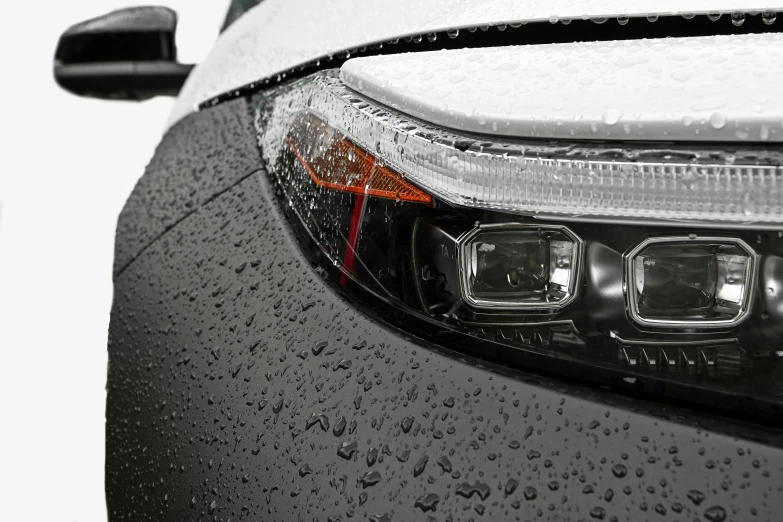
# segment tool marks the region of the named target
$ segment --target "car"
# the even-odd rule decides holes
[[[79,24],[62,34],[53,69],[60,86],[76,94],[117,100],[178,96],[164,137],[118,218],[106,406],[106,498],[110,520],[343,520],[401,521],[510,520],[779,520],[783,504],[783,129],[780,1],[635,0],[631,2],[386,0],[235,0],[212,54],[196,66],[176,61],[176,13],[161,7],[130,8]]]

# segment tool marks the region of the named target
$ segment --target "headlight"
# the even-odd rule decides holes
[[[301,228],[311,238],[316,260],[337,285],[370,310],[411,333],[443,345],[496,360],[589,380],[608,386],[634,389],[762,415],[778,415],[783,389],[783,236],[782,171],[777,152],[732,149],[732,162],[724,160],[725,148],[690,150],[681,146],[570,144],[555,142],[487,142],[479,136],[459,135],[407,117],[361,96],[343,85],[334,71],[326,71],[260,95],[255,99],[260,142],[270,173]],[[683,189],[682,178],[699,179],[699,190]]]
[[[655,237],[644,241],[626,256],[627,264],[626,280],[629,311],[633,319],[641,325],[672,327],[721,327],[737,325],[748,317],[749,306],[755,287],[752,283],[756,278],[756,254],[744,241],[737,239],[700,237]]]
[[[565,227],[540,225],[488,224],[478,225],[459,240],[460,268],[462,272],[461,290],[464,301],[476,308],[520,310],[525,309],[562,309],[574,299],[581,259],[582,241]]]

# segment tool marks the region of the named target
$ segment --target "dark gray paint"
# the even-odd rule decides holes
[[[229,104],[189,116],[177,124],[165,135],[144,175],[137,183],[120,216],[117,230],[114,269],[116,275],[148,245],[175,224],[207,201],[239,182],[259,167],[260,155],[257,150],[249,106],[243,98]]]

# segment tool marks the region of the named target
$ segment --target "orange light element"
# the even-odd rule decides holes
[[[431,196],[405,180],[397,173],[383,166],[377,164],[375,158],[357,146],[346,138],[336,138],[322,150],[318,139],[312,139],[317,136],[334,137],[334,131],[319,121],[304,122],[300,120],[300,125],[297,125],[287,140],[289,146],[315,183],[320,186],[351,193],[374,196],[401,201],[429,204],[433,201]],[[295,138],[297,142],[306,141],[298,147],[294,142]]]

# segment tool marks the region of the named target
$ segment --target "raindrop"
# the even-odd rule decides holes
[[[732,13],[731,18],[732,23],[733,25],[738,27],[742,25],[744,23],[745,19],[745,15],[746,14],[737,12],[738,13]]]
[[[376,471],[369,471],[361,476],[359,480],[363,488],[365,489],[376,484],[381,481],[381,477],[380,472]]]
[[[414,477],[420,476],[423,472],[429,459],[428,455],[423,455],[415,465],[414,468]]]
[[[327,416],[323,414],[317,414],[313,413],[311,417],[306,424],[306,430],[308,430],[317,423],[321,427],[322,431],[328,431],[329,427],[329,421]]]
[[[333,371],[337,371],[339,369],[350,369],[352,365],[352,360],[342,359],[333,367]]]
[[[720,19],[721,17],[721,13],[709,13],[707,16],[709,20],[714,22]]]
[[[608,125],[615,125],[620,119],[622,115],[621,111],[614,109],[610,109],[603,112],[602,117],[603,122]]]
[[[436,33],[428,33],[427,36],[427,40],[430,42],[435,42],[437,38],[437,37]]]
[[[709,119],[710,124],[713,128],[718,129],[723,128],[726,124],[727,119],[724,113],[717,112],[712,114]]]
[[[377,448],[372,448],[367,454],[366,459],[367,465],[371,467],[372,466],[374,465],[377,460],[378,455],[378,451]]]
[[[457,29],[452,29],[447,31],[447,34],[450,39],[454,39],[458,37],[459,33],[459,30]]]
[[[531,501],[536,499],[537,497],[537,490],[532,486],[528,486],[524,489],[523,493],[525,500]]]
[[[436,508],[440,500],[440,498],[437,494],[433,493],[429,493],[420,497],[415,500],[414,506],[420,508],[423,512],[434,511]]]
[[[345,429],[347,424],[346,420],[344,416],[341,416],[337,421],[333,429],[333,434],[336,436],[341,436],[343,433]]]
[[[687,495],[690,500],[697,506],[701,504],[706,497],[705,494],[698,490],[693,489],[693,490],[688,491]]]
[[[604,508],[600,506],[596,506],[590,510],[590,517],[598,520],[602,520],[606,517],[606,512]]]
[[[617,22],[622,26],[626,25],[629,21],[629,16],[625,15],[621,15],[617,17]]]
[[[720,506],[713,506],[704,511],[704,517],[711,522],[721,522],[725,521],[727,516],[726,512],[724,508]]]
[[[358,448],[358,443],[355,441],[351,442],[344,442],[340,444],[337,451],[337,455],[347,460],[350,460],[356,452]]]
[[[649,22],[653,23],[657,21],[658,19],[658,15],[652,14],[646,17]]]
[[[441,468],[445,473],[450,473],[452,470],[452,465],[449,459],[445,456],[442,456],[438,458],[436,462]]]
[[[627,474],[627,469],[625,465],[618,463],[612,467],[612,473],[618,478],[622,478],[626,476]]]
[[[490,493],[490,487],[486,484],[477,481],[472,485],[467,482],[462,482],[457,488],[455,493],[466,498],[470,498],[476,493],[482,500],[486,500]]]
[[[769,25],[773,24],[776,20],[776,12],[767,11],[762,13],[762,20],[765,25]]]
[[[325,341],[318,341],[313,345],[312,349],[312,353],[315,355],[319,355],[324,349],[329,344]]]

